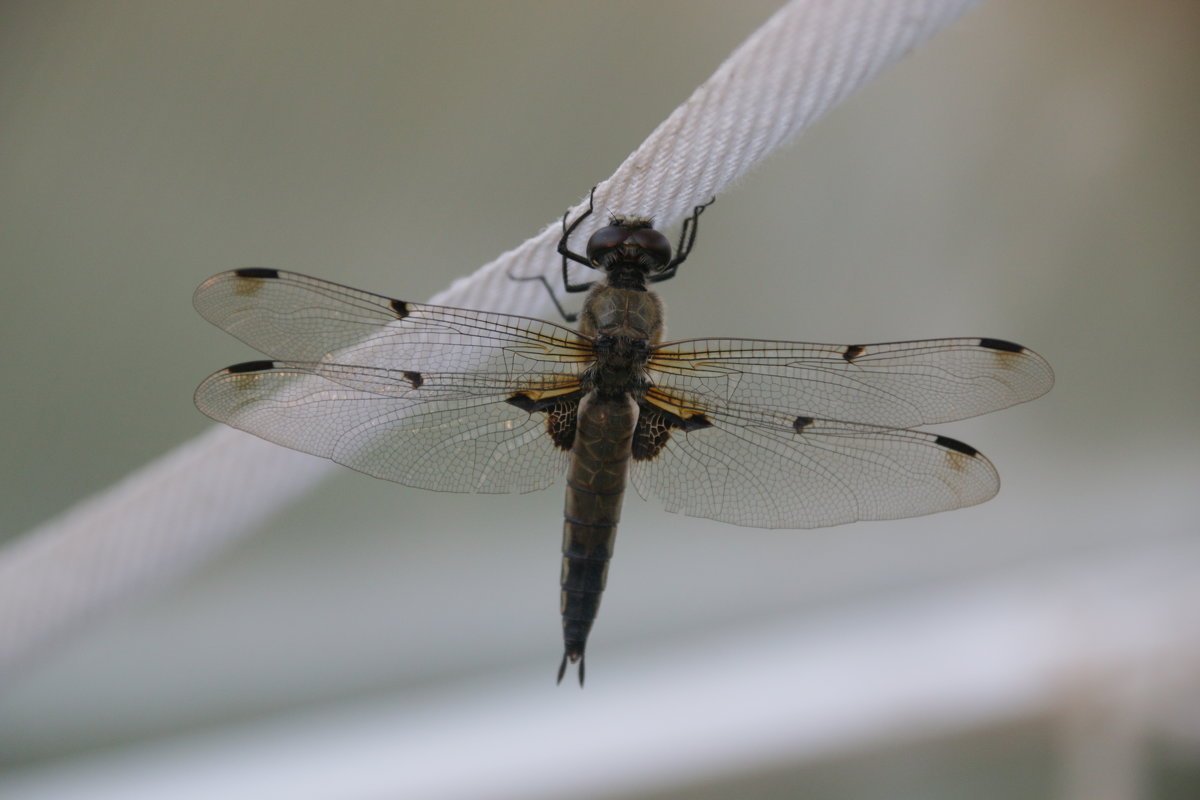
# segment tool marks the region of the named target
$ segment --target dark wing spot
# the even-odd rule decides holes
[[[793,427],[796,432],[799,433],[809,426],[813,424],[814,420],[812,417],[802,416],[797,416],[793,423]]]
[[[242,268],[233,271],[237,277],[255,279],[275,279],[279,278],[278,270],[267,268]]]
[[[537,401],[522,393],[515,394],[504,401],[529,413],[546,413],[546,431],[554,444],[561,449],[570,450],[574,442],[576,431],[578,405],[582,392],[578,392],[547,398]]]
[[[652,459],[659,453],[669,440],[671,424],[669,417],[673,416],[654,406],[642,403],[632,442],[632,456],[634,460],[643,461]]]
[[[977,450],[968,444],[952,438],[943,436],[937,436],[935,440],[936,444],[943,447],[963,454],[970,457],[976,457],[979,453]]]
[[[547,431],[555,445],[563,450],[571,450],[575,439],[577,422],[577,415],[580,393],[557,397],[556,402],[548,408],[546,424]]]
[[[989,338],[983,338],[979,340],[979,346],[986,348],[1007,352],[1019,353],[1023,352],[1027,349],[1018,344],[1004,340]]]
[[[276,362],[272,360],[257,360],[236,364],[226,368],[225,372],[229,374],[239,374],[243,373],[267,371],[272,370],[276,368]]]
[[[685,432],[711,427],[712,423],[707,417],[700,413],[684,418],[649,403],[643,401],[640,405],[640,411],[632,442],[632,457],[638,461],[650,460],[657,456],[669,440],[671,429],[681,430]]]
[[[408,303],[402,300],[391,300],[389,304],[392,310],[396,313],[397,317],[401,319],[409,315]]]
[[[861,345],[850,345],[852,346],[847,346],[843,354],[843,357],[846,361],[851,362],[865,351],[865,346]]]
[[[539,403],[531,399],[528,395],[522,394],[516,394],[506,399],[506,402],[530,413],[541,410]]]
[[[418,389],[423,385],[424,381],[422,374],[420,372],[410,371],[403,372],[403,377],[411,384],[414,389]]]

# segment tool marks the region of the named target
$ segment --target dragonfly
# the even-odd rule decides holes
[[[616,214],[589,236],[584,254],[571,250],[569,239],[594,210],[594,193],[588,209],[564,227],[558,246],[566,292],[587,292],[580,314],[561,312],[576,328],[530,317],[397,300],[280,269],[248,268],[219,273],[197,287],[193,304],[204,318],[271,358],[233,365],[206,378],[194,393],[197,407],[210,418],[270,441],[403,485],[446,492],[519,493],[546,488],[566,475],[560,596],[564,649],[557,680],[575,663],[583,686],[585,650],[605,585],[627,481],[645,498],[657,498],[671,512],[756,528],[802,529],[922,515],[979,504],[997,494],[1000,479],[992,463],[971,445],[914,427],[969,418],[1035,399],[1051,389],[1054,374],[1046,360],[1024,346],[994,338],[958,338],[845,345],[729,338],[664,341],[663,302],[648,286],[674,276],[694,245],[701,205],[685,221],[676,249],[648,218]],[[600,280],[575,283],[568,274],[572,261],[600,272]]]

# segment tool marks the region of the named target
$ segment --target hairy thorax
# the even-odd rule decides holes
[[[590,290],[584,305],[580,323],[582,332],[589,337],[605,336],[642,340],[649,346],[659,344],[663,330],[663,308],[661,300],[655,292],[598,285]]]
[[[595,390],[602,396],[630,394],[639,399],[647,386],[645,368],[651,347],[661,341],[663,313],[661,301],[653,292],[600,285],[591,290],[585,303],[580,323],[582,332],[596,341],[597,358],[584,374],[582,382],[585,389]]]

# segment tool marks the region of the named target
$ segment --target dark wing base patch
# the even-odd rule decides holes
[[[637,461],[649,461],[656,457],[669,440],[671,429],[681,430],[685,432],[710,427],[712,423],[702,414],[694,414],[686,419],[643,400],[639,405],[640,411],[632,442],[632,458]]]
[[[546,430],[556,447],[565,451],[571,450],[575,437],[578,406],[582,395],[581,390],[568,394],[554,396],[535,401],[526,394],[518,393],[508,398],[506,402],[530,413],[544,413],[546,417]]]

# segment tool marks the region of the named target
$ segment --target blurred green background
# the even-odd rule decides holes
[[[7,2],[0,4],[0,333],[3,357],[0,536],[10,540],[207,428],[190,394],[209,371],[256,355],[199,319],[189,304],[194,285],[219,270],[250,265],[288,268],[389,295],[420,301],[541,229],[601,180],[779,4],[772,2],[203,2]],[[631,499],[594,649],[848,603],[1088,551],[1195,535],[1200,464],[1200,158],[1200,6],[1165,0],[991,0],[869,85],[731,191],[707,214],[687,274],[662,287],[672,337],[728,335],[840,342],[974,335],[1014,339],[1043,353],[1059,375],[1055,391],[1036,403],[947,429],[990,455],[1006,483],[998,498],[982,507],[932,518],[802,533],[748,531],[669,515]],[[147,602],[132,603],[60,648],[0,699],[0,766],[21,764],[378,692],[396,692],[528,660],[549,679],[558,651],[556,581],[561,493],[474,499],[420,492],[344,472],[234,551]],[[1010,743],[1037,766],[1045,752],[1001,731],[994,744]],[[689,553],[685,574],[661,574],[678,552]],[[431,607],[451,622],[432,631]]]

